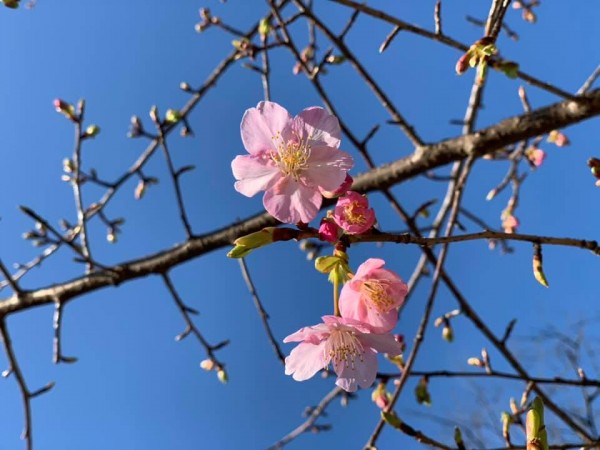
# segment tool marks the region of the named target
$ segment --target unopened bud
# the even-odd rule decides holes
[[[181,113],[177,110],[172,109],[168,109],[165,116],[165,121],[170,124],[172,124],[176,123],[181,120]]]
[[[560,147],[569,146],[570,142],[567,136],[563,133],[558,130],[552,130],[549,134],[546,142],[553,143],[557,146]]]
[[[346,57],[342,55],[331,55],[327,57],[327,61],[329,64],[336,65],[342,64],[346,59]]]
[[[185,91],[186,92],[190,92],[191,90],[191,86],[186,82],[181,82],[179,86],[181,90]]]
[[[150,110],[149,113],[149,115],[152,121],[156,123],[160,122],[159,121],[158,113],[158,109],[156,105],[153,105]]]
[[[94,137],[100,133],[100,127],[94,124],[88,126],[85,131],[85,137],[93,138]]]
[[[130,128],[128,133],[128,137],[133,138],[137,137],[141,135],[143,131],[143,127],[141,121],[138,116],[133,116],[131,117],[130,124]]]
[[[116,243],[117,241],[117,236],[115,232],[112,229],[107,232],[107,236],[106,238],[109,243]]]
[[[228,381],[228,376],[225,370],[223,369],[219,369],[217,372],[217,376],[219,381],[224,384],[226,384]]]
[[[62,114],[70,120],[75,121],[76,119],[74,106],[58,98],[54,100],[53,104],[57,112]]]
[[[478,367],[483,367],[484,365],[483,363],[479,358],[475,357],[470,357],[469,359],[468,357],[467,363],[468,365]]]
[[[134,197],[136,200],[140,200],[144,195],[146,191],[146,184],[144,180],[140,180],[137,185],[134,192]]]
[[[453,330],[452,328],[449,324],[445,326],[442,331],[442,338],[448,342],[452,342],[454,337]]]
[[[65,158],[63,161],[63,170],[67,173],[71,173],[75,171],[75,166],[74,162],[70,159],[69,158]]]
[[[253,250],[272,243],[274,240],[274,235],[277,229],[276,227],[268,227],[261,230],[239,238],[234,241],[235,247],[226,255],[230,258],[241,258],[246,256]]]
[[[259,35],[264,39],[270,33],[272,28],[271,29],[270,19],[267,17],[260,20],[258,30]]]
[[[203,370],[208,371],[212,371],[215,367],[216,366],[215,362],[211,359],[206,359],[200,362],[200,366]]]

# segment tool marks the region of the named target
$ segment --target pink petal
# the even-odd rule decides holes
[[[360,339],[363,344],[374,349],[375,350],[380,353],[386,353],[392,356],[398,355],[402,353],[402,344],[397,341],[391,334],[363,334]]]
[[[281,172],[278,167],[263,155],[239,155],[233,160],[231,164],[234,177],[238,180],[234,186],[237,191],[249,197],[254,196],[257,192],[266,190],[275,184],[280,177]]]
[[[309,168],[305,173],[306,178],[316,185],[327,191],[334,191],[343,184],[346,178],[347,171],[353,167],[354,163],[352,157],[347,153],[332,147],[312,147],[308,163]]]
[[[385,262],[384,260],[377,258],[370,258],[360,265],[357,271],[353,280],[355,280],[363,278],[367,275],[372,271],[380,268],[384,266]]]
[[[340,144],[341,133],[341,129],[337,118],[320,107],[311,107],[304,110],[296,116],[303,120],[304,124],[304,133],[303,138],[309,138],[309,143],[311,146],[326,145],[332,147],[338,148]]]
[[[265,150],[276,149],[276,145],[273,141],[292,119],[287,110],[276,103],[272,102],[260,102],[256,108],[251,108],[246,111],[241,122],[241,136],[245,148],[250,154],[255,154]]]
[[[308,187],[290,178],[281,178],[278,183],[266,191],[263,200],[264,207],[270,214],[283,223],[294,224],[301,222],[309,223],[317,214],[320,208],[322,201],[322,197],[316,189]]]
[[[344,364],[334,369],[338,377],[336,384],[337,385],[348,392],[352,392],[356,391],[358,387],[366,388],[371,386],[375,380],[377,371],[377,360],[375,352],[369,349],[366,349],[362,356],[362,360],[355,360],[354,365],[348,364]]]
[[[323,358],[323,344],[315,345],[308,343],[301,343],[292,350],[290,354],[285,360],[285,375],[292,375],[294,380],[299,381],[303,381],[309,379],[326,366],[326,362]]]
[[[317,344],[322,340],[326,338],[329,334],[329,327],[325,324],[319,324],[314,326],[304,327],[288,336],[283,340],[284,343],[306,341]]]
[[[360,291],[354,290],[347,282],[341,291],[339,304],[342,317],[355,320],[361,322],[370,326],[373,332],[378,333],[386,333],[392,330],[395,326],[397,322],[397,311],[394,309],[385,313],[381,313],[374,308],[370,307],[361,297]]]

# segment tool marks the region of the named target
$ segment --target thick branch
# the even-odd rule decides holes
[[[410,156],[370,171],[356,177],[353,189],[364,192],[381,190],[431,170],[471,156],[478,157],[519,141],[530,138],[600,115],[600,90],[595,90],[577,100],[566,100],[521,116],[512,117],[497,124],[473,133],[420,147]],[[15,294],[0,303],[0,318],[13,312],[59,301],[67,301],[78,296],[104,287],[111,286],[152,274],[163,273],[170,268],[207,253],[231,244],[235,238],[277,223],[270,215],[264,213],[256,215],[236,224],[193,238],[170,249],[142,258],[126,262],[109,270],[103,270],[69,281],[30,291],[24,291],[19,299]]]

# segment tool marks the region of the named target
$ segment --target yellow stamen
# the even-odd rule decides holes
[[[363,346],[354,332],[343,330],[333,330],[324,349],[325,356],[325,360],[333,363],[334,364],[344,363],[348,367],[354,368],[356,358],[362,362],[364,350]]]
[[[297,181],[304,170],[308,169],[308,161],[311,151],[310,147],[307,142],[301,140],[298,135],[294,140],[285,141],[279,133],[271,139],[277,143],[277,150],[271,152],[270,157],[286,176],[290,176]]]
[[[361,294],[368,299],[368,304],[381,313],[387,313],[396,306],[394,299],[388,292],[389,282],[386,280],[372,279],[362,283],[360,290]]]
[[[362,225],[366,222],[366,218],[361,210],[363,209],[358,202],[350,202],[349,204],[345,205],[344,210],[344,215],[347,222],[354,225]]]

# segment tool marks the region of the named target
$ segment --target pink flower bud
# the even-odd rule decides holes
[[[333,243],[337,242],[340,234],[340,229],[336,223],[331,219],[327,218],[323,218],[320,225],[319,230],[319,235],[320,239],[328,242]]]
[[[526,156],[531,163],[536,167],[537,167],[541,166],[546,156],[545,152],[542,150],[536,147],[531,147],[526,150]]]
[[[519,226],[519,222],[517,218],[511,214],[507,214],[502,223],[502,229],[503,227],[505,233],[511,234],[515,232],[517,227]]]

